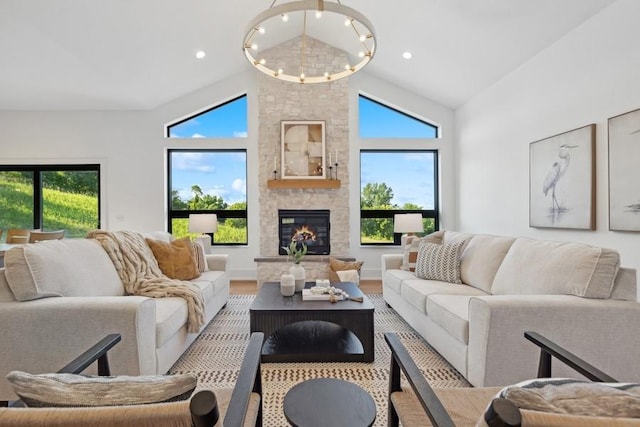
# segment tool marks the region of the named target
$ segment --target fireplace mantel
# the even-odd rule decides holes
[[[331,189],[340,188],[341,184],[341,180],[323,179],[281,179],[273,180],[267,180],[267,188],[274,189],[306,189],[304,188],[313,189]]]

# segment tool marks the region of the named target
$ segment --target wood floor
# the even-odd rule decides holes
[[[231,280],[230,287],[230,294],[256,294],[258,289],[257,286],[257,282],[252,280],[244,281],[246,280]],[[382,294],[382,285],[380,280],[360,280],[360,287],[365,294]]]

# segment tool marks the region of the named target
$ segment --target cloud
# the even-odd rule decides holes
[[[232,183],[232,188],[233,190],[242,194],[246,194],[246,183],[244,179],[236,178]]]
[[[205,164],[205,159],[203,153],[191,152],[186,153],[174,153],[172,157],[172,167],[181,170],[192,171],[204,173],[213,173],[216,169],[207,161]]]
[[[191,137],[192,138],[206,138],[205,136],[198,133],[194,133]]]
[[[247,131],[234,131],[233,134],[235,138],[246,138],[248,135]]]

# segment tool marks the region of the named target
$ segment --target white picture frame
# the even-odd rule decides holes
[[[284,179],[326,179],[326,174],[325,121],[315,120],[308,121],[281,121],[281,177]]]

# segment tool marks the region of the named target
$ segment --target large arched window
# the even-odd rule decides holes
[[[360,154],[360,180],[361,192],[360,203],[361,245],[379,245],[400,244],[400,234],[394,234],[394,214],[411,213],[418,213],[422,215],[425,234],[438,229],[438,151],[434,149],[424,149],[408,148],[402,142],[409,138],[419,142],[420,138],[426,142],[437,138],[439,128],[435,125],[360,94],[359,99],[359,129],[361,138],[383,138],[389,140],[390,144],[398,147],[393,149],[361,149]]]
[[[189,214],[212,213],[217,214],[218,228],[213,237],[213,245],[246,245],[248,241],[247,218],[247,153],[245,148],[230,149],[226,148],[203,148],[197,146],[194,139],[190,139],[184,148],[169,149],[167,153],[167,165],[168,193],[167,197],[169,230],[175,237],[194,236],[198,234],[188,233]],[[167,126],[167,138],[191,138],[225,139],[247,137],[247,109],[246,94],[173,123]]]

